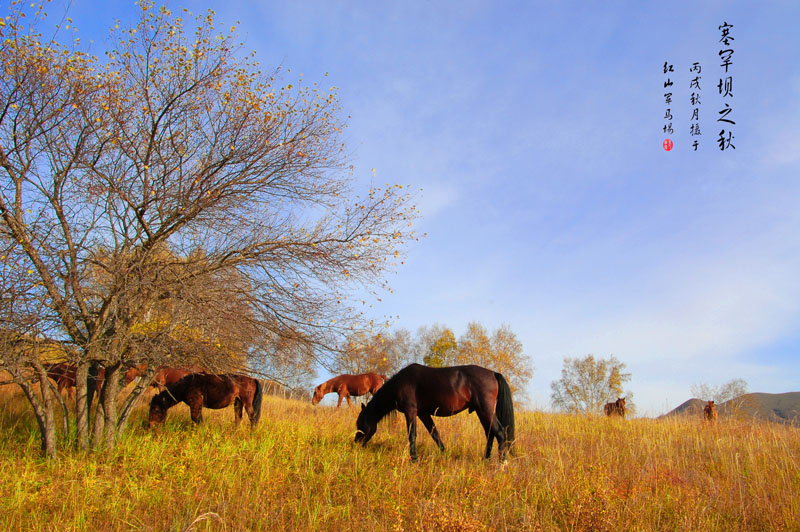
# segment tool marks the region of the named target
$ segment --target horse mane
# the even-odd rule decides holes
[[[372,398],[365,407],[365,411],[369,413],[370,417],[374,415],[376,419],[374,420],[376,424],[382,420],[387,415],[396,408],[395,393],[397,385],[396,374],[390,378],[374,393]]]

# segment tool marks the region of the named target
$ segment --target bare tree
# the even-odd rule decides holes
[[[744,379],[738,378],[723,384],[714,386],[704,383],[691,385],[691,395],[704,401],[713,400],[725,414],[739,415],[743,409],[749,405],[748,397],[744,397],[748,394],[748,384]]]
[[[268,378],[267,390],[274,395],[293,398],[307,398],[316,374],[314,366],[313,347],[301,339],[295,339],[284,337],[272,336],[261,341],[256,347],[257,351],[252,362],[253,367]]]
[[[106,375],[92,432],[94,445],[111,444],[147,383],[140,381],[117,412],[118,379],[126,368],[145,362],[150,376],[158,365],[190,364],[199,358],[211,368],[243,367],[254,353],[258,338],[289,338],[309,345],[308,356],[322,360],[362,318],[347,302],[352,290],[382,284],[383,272],[394,267],[407,239],[415,237],[409,228],[417,212],[399,186],[370,189],[360,197],[353,193],[340,138],[342,126],[334,92],[282,83],[278,72],[262,73],[253,57],[237,50],[234,37],[216,26],[211,11],[188,24],[165,8],[142,1],[138,24],[118,33],[103,62],[75,48],[40,38],[35,26],[44,16],[27,17],[34,27],[24,26],[22,11],[13,11],[1,29],[0,61],[5,71],[0,87],[0,231],[25,279],[17,279],[15,290],[32,294],[40,305],[34,329],[64,343],[77,370],[77,445],[85,450],[90,444],[91,371],[104,366]],[[12,315],[8,329],[22,334],[25,325]]]
[[[565,357],[560,379],[551,383],[551,399],[555,408],[564,411],[584,414],[593,413],[601,413],[604,405],[623,395],[623,383],[631,380],[631,374],[624,372],[625,364],[616,359],[613,355],[605,359],[596,358],[591,354],[581,358],[575,358]],[[626,409],[632,410],[632,393],[626,392],[627,401]]]

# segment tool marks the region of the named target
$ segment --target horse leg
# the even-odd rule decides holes
[[[345,397],[347,401],[349,406],[352,410],[353,407],[353,404],[350,397],[349,393],[346,392],[346,393]]]
[[[253,402],[251,397],[251,400],[244,403],[244,409],[248,416],[250,422],[251,428],[253,428],[255,415],[255,410],[253,406]]]
[[[199,393],[194,394],[187,394],[185,401],[190,407],[190,412],[192,421],[197,424],[201,424],[203,421],[202,413],[203,399],[202,395]]]
[[[409,443],[410,449],[410,453],[411,461],[416,461],[418,456],[417,457],[416,438],[416,411],[412,411],[408,412],[405,412],[406,421]]]
[[[234,401],[235,423],[236,426],[238,427],[242,419],[242,415],[243,403],[240,397],[236,397]]]
[[[507,429],[502,425],[497,417],[493,415],[492,418],[491,429],[498,443],[498,455],[500,462],[504,461],[509,450],[511,443],[508,438]],[[489,453],[487,452],[486,458],[489,459]],[[489,445],[489,452],[491,449],[491,445]]]
[[[482,406],[476,409],[476,411],[486,434],[487,440],[484,456],[484,459],[489,460],[495,437],[497,439],[500,458],[501,462],[504,457],[506,449],[505,442],[506,439],[499,422],[494,414],[493,409],[486,408]]]
[[[428,414],[420,414],[419,417],[437,445],[442,452],[445,449],[439,433],[433,421],[432,417]]]

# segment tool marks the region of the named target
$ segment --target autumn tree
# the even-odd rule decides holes
[[[411,336],[406,329],[398,329],[392,332],[384,332],[372,334],[360,332],[350,335],[339,353],[334,370],[342,373],[358,374],[368,372],[390,376],[410,362]]]
[[[399,186],[373,187],[360,196],[354,193],[341,141],[342,123],[335,92],[281,81],[280,71],[263,72],[252,54],[246,56],[236,43],[235,28],[225,32],[215,21],[213,12],[184,20],[163,7],[142,1],[138,24],[115,32],[102,60],[81,51],[79,43],[44,39],[37,28],[47,21],[40,7],[28,16],[14,7],[0,29],[0,227],[9,287],[36,310],[5,313],[9,333],[62,343],[78,371],[76,442],[80,448],[112,443],[146,384],[144,378],[116,409],[120,375],[128,367],[146,362],[151,376],[156,366],[191,364],[199,356],[207,367],[225,369],[249,364],[263,338],[288,338],[309,346],[302,356],[324,359],[363,320],[347,301],[352,290],[383,284],[383,274],[393,267],[407,240],[414,237],[409,228],[416,212]],[[100,395],[103,410],[89,427],[90,372],[104,366],[106,377]],[[35,349],[29,345],[13,364],[21,370],[36,365]],[[16,380],[24,388],[22,370]]]
[[[490,335],[485,327],[478,322],[470,322],[465,333],[458,340],[455,360],[456,364],[474,364],[489,368],[504,375],[515,394],[525,395],[525,388],[533,375],[533,368],[529,358],[523,351],[523,346],[509,326],[504,324]]]
[[[533,367],[529,358],[524,352],[522,344],[508,325],[503,325],[490,334],[486,328],[478,322],[470,322],[465,333],[457,339],[452,329],[440,324],[419,327],[415,341],[411,343],[412,360],[434,367],[475,364],[497,371],[505,376],[515,394],[525,395],[525,388],[533,374]]]
[[[425,326],[420,327],[417,334],[417,340],[415,349],[417,360],[421,360],[424,364],[433,367],[442,367],[455,365],[458,346],[454,332],[451,329],[440,324],[435,324],[429,327]]]
[[[597,358],[590,354],[582,358],[575,358],[565,357],[560,379],[551,383],[551,398],[554,407],[563,411],[583,414],[596,413],[601,413],[605,404],[623,396],[623,384],[631,379],[631,374],[624,372],[626,365],[618,360],[613,355],[605,359]],[[627,408],[632,409],[631,392],[626,392]]]

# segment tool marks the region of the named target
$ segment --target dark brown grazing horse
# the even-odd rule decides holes
[[[487,437],[484,459],[490,457],[493,441],[497,438],[500,458],[502,462],[515,437],[514,413],[511,390],[505,378],[499,373],[474,365],[434,368],[412,363],[389,379],[367,405],[363,406],[356,423],[357,427],[355,442],[365,445],[375,434],[378,422],[395,409],[405,414],[408,432],[411,460],[417,460],[416,437],[416,417],[421,420],[441,451],[445,449],[431,416],[447,417],[468,409],[477,413]]]
[[[316,405],[322,400],[323,396],[329,393],[337,393],[339,397],[337,408],[341,406],[343,399],[346,399],[350,407],[352,408],[351,396],[355,397],[370,393],[375,394],[383,385],[387,379],[386,376],[380,375],[373,373],[366,373],[358,375],[343,374],[333,378],[317,386],[314,390],[314,394],[312,398],[312,404]]]
[[[252,427],[256,425],[260,417],[262,397],[262,387],[258,380],[247,376],[234,374],[220,375],[205,373],[192,373],[185,376],[151,399],[149,417],[144,427],[150,428],[164,422],[168,409],[180,402],[184,402],[190,407],[191,419],[196,423],[202,423],[202,408],[221,409],[234,403],[235,421],[238,426],[242,418],[242,409],[246,410]]]
[[[65,362],[59,363],[44,363],[43,366],[49,378],[56,382],[57,388],[60,394],[66,388],[70,396],[73,397],[75,393],[77,373],[77,366],[71,363]],[[137,377],[144,373],[145,365],[141,365],[128,369],[124,374],[126,386]],[[105,370],[101,366],[98,371],[96,387],[97,390],[101,389],[105,375]]]
[[[604,408],[604,412],[606,416],[619,416],[624,418],[626,413],[626,398],[618,398],[616,401],[605,404]]]
[[[707,402],[703,411],[704,417],[707,421],[711,422],[715,422],[718,418],[718,414],[715,406],[715,402],[712,400]]]

